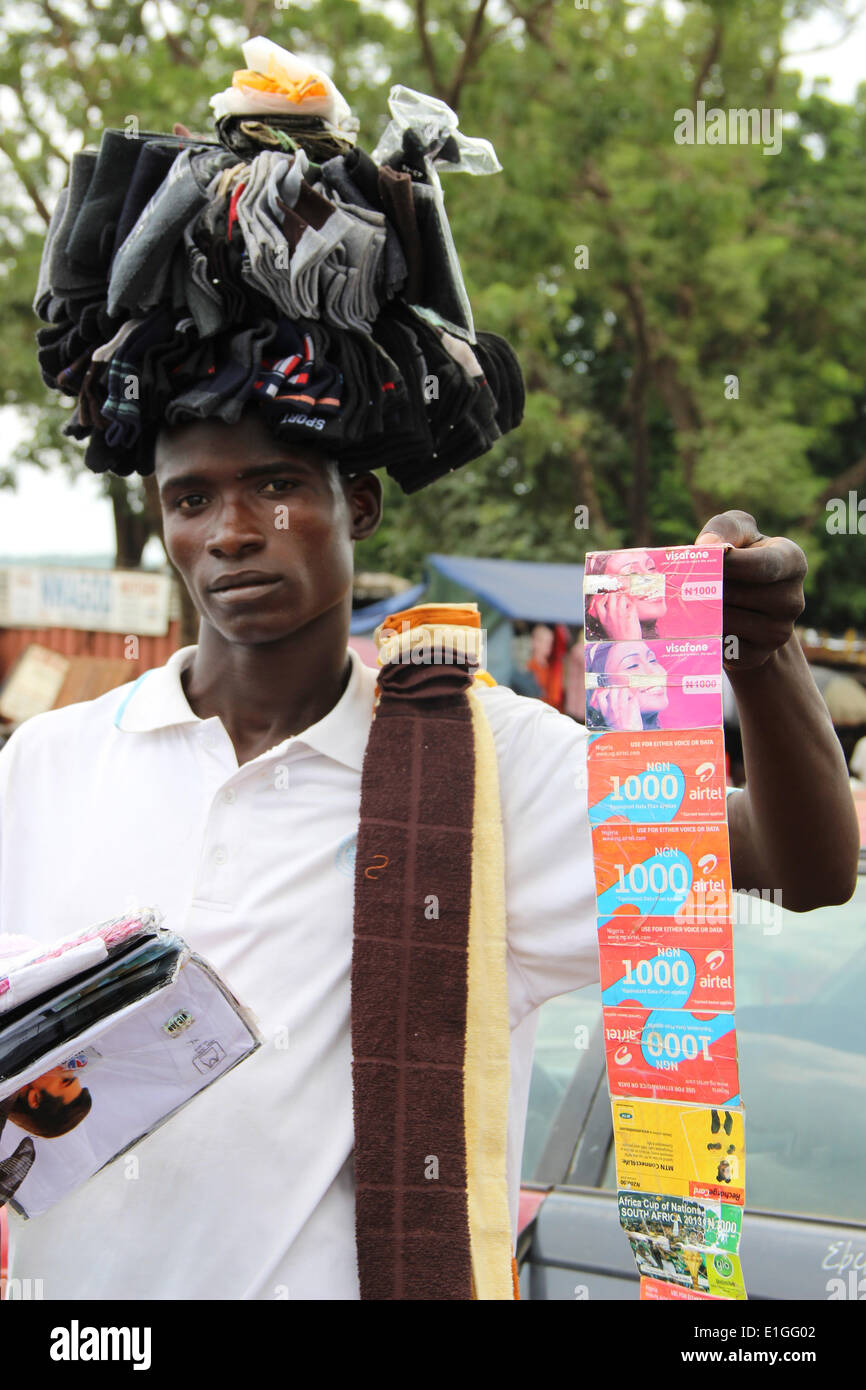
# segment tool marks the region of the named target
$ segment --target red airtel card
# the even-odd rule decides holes
[[[726,923],[697,938],[673,919],[658,919],[668,929],[653,931],[653,919],[634,919],[619,917],[598,927],[602,1004],[608,1007],[632,1006],[642,1008],[686,1009],[691,1012],[731,1012],[734,1007],[732,928]],[[631,921],[637,924],[638,930],[629,931]]]
[[[597,915],[603,922],[616,915],[688,918],[712,922],[729,920],[731,908],[731,872],[727,823],[717,821],[709,824],[656,826],[606,823],[591,830],[597,893]]]
[[[603,1013],[605,1049],[611,1095],[656,1100],[671,1100],[712,1106],[736,1106],[740,1102],[735,1028],[732,1014],[698,1015],[678,1009],[641,1009],[605,1007]]]
[[[587,757],[589,817],[592,827],[611,820],[656,825],[706,822],[726,817],[725,751],[722,730],[707,729],[676,732],[615,732],[590,736]]]

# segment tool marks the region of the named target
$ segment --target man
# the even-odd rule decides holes
[[[78,1126],[91,1110],[92,1100],[89,1092],[83,1088],[74,1070],[58,1066],[34,1079],[10,1096],[0,1102],[0,1141],[7,1122],[28,1132],[14,1150],[0,1159],[0,1207],[13,1196],[32,1168],[36,1155],[31,1135],[46,1138],[60,1137]]]
[[[90,1111],[92,1103],[90,1093],[82,1087],[75,1069],[58,1066],[34,1079],[7,1100],[0,1103],[0,1115],[4,1115],[11,1123],[31,1134],[47,1138],[62,1136],[80,1124]]]
[[[114,1164],[46,1215],[13,1232],[12,1275],[42,1277],[46,1297],[358,1298],[354,1253],[349,998],[352,909],[351,852],[376,679],[347,648],[354,543],[373,534],[381,514],[381,486],[371,473],[346,479],[315,449],[277,443],[252,408],[235,427],[209,421],[161,431],[155,459],[167,549],[202,614],[199,641],[140,679],[93,701],[35,717],[17,730],[0,756],[3,832],[0,925],[46,941],[60,932],[72,903],[81,926],[121,911],[120,898],[161,906],[169,924],[210,960],[259,1019],[266,1045],[141,1146],[135,1178]],[[743,732],[749,786],[728,802],[735,887],[775,887],[794,911],[849,899],[854,887],[858,838],[841,751],[792,629],[801,607],[805,557],[791,541],[760,536],[751,517],[735,511],[711,519],[701,536],[731,543],[725,565],[725,633],[739,638],[739,661],[729,665]],[[549,707],[499,687],[479,691],[496,742],[505,837],[512,1087],[509,1116],[509,1191],[514,1214],[536,1014],[544,1000],[597,979],[594,895],[585,793],[576,789],[586,730]],[[275,508],[288,506],[289,527],[275,526]]]
[[[374,534],[382,511],[381,466],[410,494],[483,454],[522,419],[524,392],[519,363],[505,340],[473,330],[433,164],[460,165],[462,136],[426,117],[390,140],[381,163],[347,143],[334,111],[298,112],[295,92],[280,120],[233,98],[214,144],[105,131],[99,152],[79,151],[48,233],[34,306],[46,325],[37,336],[43,380],[79,399],[66,431],[89,442],[84,462],[95,471],[156,473],[166,548],[200,612],[199,640],[118,691],[28,720],[0,753],[0,928],[43,940],[152,905],[256,1015],[265,1045],[142,1143],[134,1164],[114,1164],[12,1238],[11,1275],[40,1277],[46,1298],[512,1298],[510,1259],[537,1010],[546,1000],[597,980],[596,906],[584,784],[586,730],[545,703],[472,680],[472,672],[382,668],[376,719],[377,675],[348,650],[354,544]],[[841,750],[793,635],[806,559],[790,541],[763,538],[743,512],[709,522],[705,538],[728,542],[726,632],[740,639],[735,682],[751,786],[730,807],[736,885],[775,887],[795,909],[849,898],[858,842]],[[481,970],[472,939],[491,949]]]

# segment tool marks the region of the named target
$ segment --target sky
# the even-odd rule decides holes
[[[18,485],[15,492],[0,488],[0,560],[48,553],[67,555],[72,561],[77,556],[98,554],[111,555],[114,551],[113,513],[109,501],[101,495],[100,478],[84,471],[73,478],[65,469],[46,472],[32,465],[17,468]],[[790,28],[787,39],[788,50],[798,54],[785,65],[802,71],[808,89],[816,79],[829,78],[828,94],[837,101],[851,102],[863,77],[863,54],[866,50],[866,8],[856,27],[840,44],[803,55],[802,51],[832,44],[840,32],[839,23],[826,12]],[[0,408],[0,438],[10,451],[22,436],[22,423],[14,408]],[[145,565],[160,565],[165,562],[161,544],[155,537],[149,544],[142,559]]]

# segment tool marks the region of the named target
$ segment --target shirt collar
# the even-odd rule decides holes
[[[296,736],[295,741],[361,772],[372,716],[377,673],[363,663],[359,655],[350,647],[351,674],[346,688],[337,704],[320,720]],[[181,673],[193,660],[197,647],[190,645],[176,650],[162,666],[146,672],[132,685],[120,702],[114,716],[114,726],[123,732],[149,732],[176,725],[204,723],[189,706],[181,681]]]

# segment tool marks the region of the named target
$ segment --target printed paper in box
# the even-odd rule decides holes
[[[586,643],[586,724],[588,731],[609,730],[626,731],[688,729],[722,726],[722,646],[720,637],[699,639],[639,640]]]
[[[725,750],[722,731],[709,729],[683,733],[636,733],[622,732],[592,735],[588,743],[587,762],[589,817],[593,827],[613,819],[645,824],[699,823],[726,818]]]
[[[617,1196],[620,1224],[627,1234],[665,1243],[668,1249],[690,1248],[734,1253],[738,1250],[742,1224],[742,1207],[718,1202],[702,1202],[695,1199],[659,1194],[620,1191]]]
[[[612,1099],[618,1188],[651,1193],[662,1192],[743,1207],[745,1198],[746,1166],[743,1111],[734,1107],[705,1107],[618,1097]]]
[[[716,636],[722,633],[722,571],[724,547],[701,548],[687,546],[679,547],[593,552],[586,556],[584,582],[586,640]]]
[[[645,1008],[687,1009],[692,1012],[731,1012],[734,1007],[732,932],[730,924],[715,927],[703,936],[694,937],[673,919],[637,919],[618,917],[598,928],[602,1001],[607,1008],[634,1005]],[[652,931],[653,920],[665,923],[665,930]],[[640,929],[629,931],[631,921]]]
[[[663,1301],[714,1300],[718,1297],[712,1294],[700,1292],[691,1288],[666,1282],[656,1278],[642,1276],[640,1280],[640,1301]]]
[[[621,1008],[603,1008],[604,1040],[610,1092],[618,1095],[716,1105],[737,1105],[739,1088],[736,1039],[733,1014],[699,1016],[680,1010],[641,1010]]]
[[[616,915],[672,917],[718,923],[730,918],[731,876],[728,831],[725,821],[699,825],[637,826],[608,823],[592,829],[598,917],[602,923]]]

